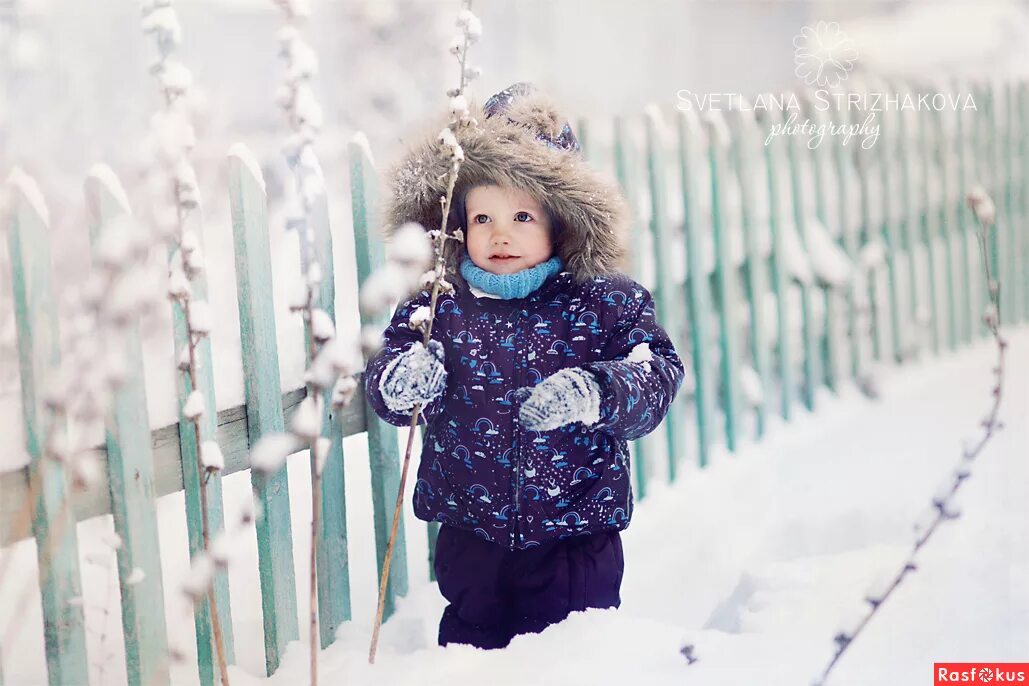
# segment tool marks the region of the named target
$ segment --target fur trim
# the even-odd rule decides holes
[[[565,122],[551,102],[539,93],[533,93],[515,100],[509,109],[486,120],[480,105],[469,109],[476,123],[460,128],[455,135],[464,152],[454,196],[461,199],[468,189],[478,185],[508,185],[524,190],[546,204],[560,222],[554,250],[578,283],[618,271],[627,272],[625,241],[629,211],[619,188],[589,167],[579,154],[552,148],[536,138],[536,130],[556,137]],[[389,172],[391,195],[385,214],[384,232],[388,238],[403,223],[414,220],[427,229],[439,229],[441,218],[440,198],[445,196],[450,162],[437,135],[450,121],[449,113],[407,150],[406,154]],[[448,240],[448,273],[461,280],[456,259],[464,247]],[[448,216],[448,232],[461,225],[455,205]]]

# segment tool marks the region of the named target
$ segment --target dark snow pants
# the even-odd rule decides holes
[[[473,532],[442,524],[436,543],[434,568],[441,594],[450,602],[440,621],[438,643],[442,646],[452,643],[470,644],[484,649],[504,648],[515,635],[540,632],[549,625],[563,620],[572,611],[620,606],[620,589],[624,568],[623,552],[619,531],[613,531],[554,540],[523,550],[514,550],[486,541]]]

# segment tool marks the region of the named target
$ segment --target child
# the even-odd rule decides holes
[[[656,323],[649,291],[616,269],[625,254],[618,241],[626,214],[622,197],[583,164],[578,143],[567,123],[529,84],[517,84],[492,97],[474,116],[479,123],[457,134],[464,153],[448,229],[463,228],[466,242],[448,257],[455,293],[438,297],[430,343],[423,348],[421,332],[406,326],[412,311],[431,302],[425,289],[399,307],[384,334],[384,346],[366,367],[365,390],[373,410],[392,425],[409,426],[413,405],[422,403],[423,447],[413,496],[416,517],[441,523],[433,563],[441,594],[450,602],[440,622],[438,644],[465,643],[487,649],[505,647],[514,635],[538,631],[578,610],[619,606],[624,563],[619,532],[628,526],[633,509],[627,442],[649,433],[662,421],[683,380],[684,368],[664,330]],[[409,220],[437,229],[450,162],[434,136],[411,151],[394,173],[389,232]]]

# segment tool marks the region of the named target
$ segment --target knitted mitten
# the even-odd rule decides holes
[[[527,429],[539,431],[548,431],[573,422],[579,421],[588,426],[596,423],[599,419],[601,389],[594,375],[587,370],[577,367],[572,367],[561,370],[547,378],[533,388],[519,410],[519,420]]]
[[[442,344],[435,340],[430,340],[427,348],[419,341],[415,341],[411,347],[388,364],[381,375],[379,389],[386,406],[393,412],[404,413],[420,402],[424,406],[442,394],[446,386],[446,371],[443,363],[444,351]]]

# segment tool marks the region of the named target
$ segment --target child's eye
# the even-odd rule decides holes
[[[515,217],[516,221],[521,222],[525,222],[532,221],[532,215],[527,212],[521,211],[516,214]]]
[[[476,215],[473,219],[474,223],[482,224],[487,223],[489,219],[488,215],[482,214],[481,213]]]

